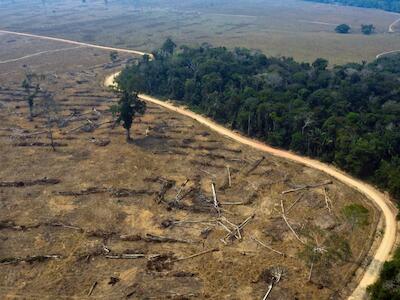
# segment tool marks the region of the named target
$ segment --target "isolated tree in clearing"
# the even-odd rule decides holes
[[[117,62],[119,60],[119,56],[117,51],[112,51],[110,54],[110,59],[112,62],[113,63]]]
[[[34,83],[34,80],[37,79],[38,81],[44,78],[44,76],[43,75],[39,75],[32,73],[27,73],[21,85],[24,90],[25,90],[26,96],[26,100],[28,103],[30,113],[29,118],[30,122],[31,121],[33,120],[33,116],[34,100],[37,96],[40,90],[40,86],[38,82]]]
[[[335,28],[335,30],[336,32],[341,34],[345,34],[349,33],[349,32],[351,28],[349,25],[345,24],[341,24],[339,25]]]
[[[374,28],[373,24],[362,24],[361,26],[361,30],[363,34],[368,35],[372,34],[375,30],[375,26]]]
[[[131,141],[131,137],[130,132],[133,122],[134,118],[139,115],[144,115],[146,108],[146,103],[138,98],[138,93],[134,92],[129,92],[125,90],[121,91],[115,91],[120,96],[118,104],[112,106],[111,110],[113,114],[116,118],[116,124],[122,124],[126,131],[126,138],[127,142]]]

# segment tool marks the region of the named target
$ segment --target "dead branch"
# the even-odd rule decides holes
[[[282,209],[281,215],[286,224],[291,231],[293,233],[297,240],[298,240],[303,244],[305,244],[305,242],[300,239],[300,238],[292,227],[289,223],[286,217],[285,212],[284,203],[283,205],[283,201],[281,198],[280,202],[281,200],[281,211]]]
[[[147,234],[141,239],[147,242],[164,243],[184,243],[191,244],[198,243],[198,241],[187,240],[174,238],[159,236],[154,235],[150,234]]]
[[[265,248],[269,249],[269,250],[285,257],[287,256],[286,254],[272,248],[256,238],[252,236],[251,235],[251,239],[255,241],[259,244]]]
[[[190,180],[187,178],[184,183],[182,183],[175,197],[175,201],[179,201],[181,200],[180,195],[183,189],[187,184]]]
[[[221,211],[218,200],[217,199],[216,191],[214,182],[212,182],[211,185],[213,197],[213,204],[219,216],[221,215]]]
[[[47,130],[45,131],[36,132],[28,134],[18,135],[15,137],[22,138],[27,138],[38,135],[47,134],[48,132]]]
[[[287,215],[293,207],[304,197],[304,194],[301,194],[290,206],[286,211]]]
[[[281,193],[282,195],[286,194],[303,190],[316,188],[327,185],[334,183],[330,180],[329,180],[322,183],[313,185],[307,185],[300,187],[292,189],[291,189],[284,191]]]
[[[220,202],[220,205],[225,205],[229,206],[230,204],[230,206],[237,205],[245,205],[249,203],[245,202]]]
[[[89,295],[90,297],[93,292],[98,283],[96,280],[91,287],[88,293],[88,297]]]
[[[79,227],[66,224],[59,222],[52,222],[50,223],[45,223],[45,225],[50,226],[57,227],[61,227],[71,229],[77,230],[83,232],[85,231],[83,229]]]
[[[228,186],[231,187],[232,185],[231,175],[230,168],[231,167],[227,166],[227,170],[228,180]]]
[[[214,248],[212,249],[208,249],[210,250],[203,251],[199,253],[194,254],[187,257],[179,258],[172,261],[170,262],[174,262],[181,261],[193,258],[206,254],[214,252],[217,252],[221,250],[218,248]]]
[[[252,172],[262,163],[265,158],[264,155],[263,157],[255,162],[246,173],[246,175],[248,175]]]

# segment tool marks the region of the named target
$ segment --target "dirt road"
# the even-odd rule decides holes
[[[182,107],[145,95],[140,95],[140,99],[156,104],[173,111],[191,118],[220,134],[230,138],[238,142],[273,155],[299,163],[326,173],[364,194],[380,208],[385,219],[385,231],[382,241],[373,258],[373,260],[366,270],[359,284],[348,300],[361,299],[365,298],[367,286],[373,283],[377,280],[381,268],[383,264],[389,257],[395,243],[397,227],[396,217],[397,211],[385,195],[373,187],[342,172],[334,167],[306,157],[299,156],[293,153],[273,148],[255,140],[243,136],[215,123],[211,120]],[[106,78],[104,84],[107,86],[113,85],[114,79],[119,73],[116,73]]]
[[[400,18],[398,19],[392,23],[390,25],[388,31],[390,33],[394,33],[395,31],[394,26],[396,26],[396,24],[400,22]]]
[[[393,50],[391,51],[383,52],[377,55],[376,58],[377,59],[378,59],[386,55],[393,54],[399,52],[400,52],[400,50]]]
[[[299,156],[291,152],[273,148],[255,140],[243,136],[215,123],[211,120],[195,113],[182,107],[178,107],[168,102],[162,101],[146,95],[140,95],[142,99],[153,103],[191,118],[217,132],[238,142],[273,155],[293,161],[324,172],[353,188],[357,189],[377,205],[381,209],[385,222],[385,231],[381,243],[373,257],[373,261],[367,268],[359,284],[350,297],[351,300],[364,298],[366,294],[366,290],[367,286],[375,282],[379,276],[379,272],[384,262],[390,258],[390,255],[396,241],[397,226],[396,217],[397,212],[393,205],[384,194],[373,187],[342,172],[334,167],[306,157]],[[77,42],[68,40],[22,33],[0,30],[0,33],[4,33],[56,41],[106,50],[115,51],[140,55],[150,55],[147,53],[131,50],[95,45]],[[117,73],[110,76],[105,80],[104,85],[109,86],[113,84],[114,78],[119,74]]]
[[[117,48],[86,43],[80,42],[64,39],[45,36],[36,35],[27,33],[22,33],[4,30],[0,30],[0,34],[10,34],[20,36],[35,38],[52,41],[65,43],[94,48],[105,50],[114,51],[139,55],[141,56],[146,55],[151,55],[151,54],[139,51],[120,48]]]

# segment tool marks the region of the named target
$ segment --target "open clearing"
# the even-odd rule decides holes
[[[115,97],[102,87],[105,74],[113,72],[120,64],[110,65],[107,51],[85,48],[78,48],[0,65],[0,117],[1,123],[0,148],[1,154],[0,225],[0,293],[4,298],[23,297],[52,299],[59,296],[83,299],[89,294],[98,299],[144,298],[167,299],[244,299],[261,298],[266,292],[269,278],[261,275],[264,271],[280,266],[285,276],[274,288],[269,299],[326,299],[332,296],[344,298],[355,285],[358,265],[363,265],[372,241],[380,236],[381,231],[376,229],[380,214],[364,196],[325,174],[303,166],[270,156],[217,135],[190,119],[151,104],[146,114],[134,128],[134,140],[130,145],[125,142],[123,128],[112,129],[109,124],[93,126],[112,119],[107,107]],[[44,130],[46,121],[37,107],[38,115],[32,123],[27,120],[28,113],[20,83],[27,68],[47,75],[46,87],[55,94],[58,124],[54,123],[54,136],[58,151],[52,152],[47,134],[33,134]],[[292,228],[302,240],[310,240],[328,247],[333,237],[336,242],[348,239],[352,257],[329,267],[316,265],[308,284],[309,268],[299,254],[305,248],[285,223],[280,211],[282,203]],[[8,60],[33,53],[66,47],[63,43],[5,35],[0,36],[0,61]],[[218,215],[213,205],[211,182],[215,184],[222,215],[237,225],[250,216],[255,215],[241,232],[242,240],[234,240],[226,245],[220,241],[227,233],[216,221]],[[341,211],[352,202],[368,208],[370,220],[368,225],[351,227]],[[333,183],[282,195],[281,191],[327,182]],[[286,253],[286,258],[264,247],[250,237],[256,238],[279,252]],[[331,214],[327,208],[325,192],[332,201]],[[37,256],[39,261],[23,262],[29,256]],[[231,188],[228,183],[227,165],[231,173]],[[198,253],[205,253],[200,256],[182,260]],[[126,258],[137,255],[138,259],[133,260]]]
[[[333,64],[374,59],[378,53],[400,49],[399,33],[388,33],[389,26],[399,18],[398,14],[368,9],[317,4],[295,0],[282,1],[278,0],[220,1],[182,1],[178,0],[170,1],[157,0],[136,2],[118,0],[108,1],[107,5],[102,1],[90,1],[84,5],[79,1],[53,1],[43,6],[41,1],[33,0],[28,9],[23,3],[18,7],[19,0],[11,9],[4,3],[0,3],[1,29],[32,33],[41,35],[61,37],[68,39],[145,51],[150,51],[161,45],[165,38],[170,36],[179,44],[196,45],[204,42],[231,47],[244,47],[261,50],[268,55],[292,56],[298,60],[312,61],[319,57],[328,58]],[[336,34],[333,29],[340,23],[350,24],[353,29],[352,33],[347,35]],[[360,28],[362,23],[375,25],[377,32],[370,36],[361,35]],[[396,31],[397,22],[391,28]]]

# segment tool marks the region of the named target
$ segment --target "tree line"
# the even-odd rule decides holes
[[[154,60],[146,56],[138,63],[128,66],[117,79],[120,87],[128,91],[136,91],[167,98],[171,98],[189,105],[193,110],[205,114],[220,123],[277,147],[288,149],[331,163],[361,178],[366,179],[389,191],[395,198],[400,199],[400,56],[384,57],[371,63],[354,63],[328,68],[328,60],[318,59],[311,63],[297,62],[291,58],[283,57],[267,57],[260,52],[240,49],[229,50],[223,47],[216,48],[206,45],[196,48],[184,46],[176,52],[176,45],[168,39],[163,46],[154,52]]]
[[[349,6],[353,6],[369,8],[373,8],[396,12],[400,12],[400,1],[398,0],[306,0],[306,1],[323,3],[336,4],[340,4]]]

